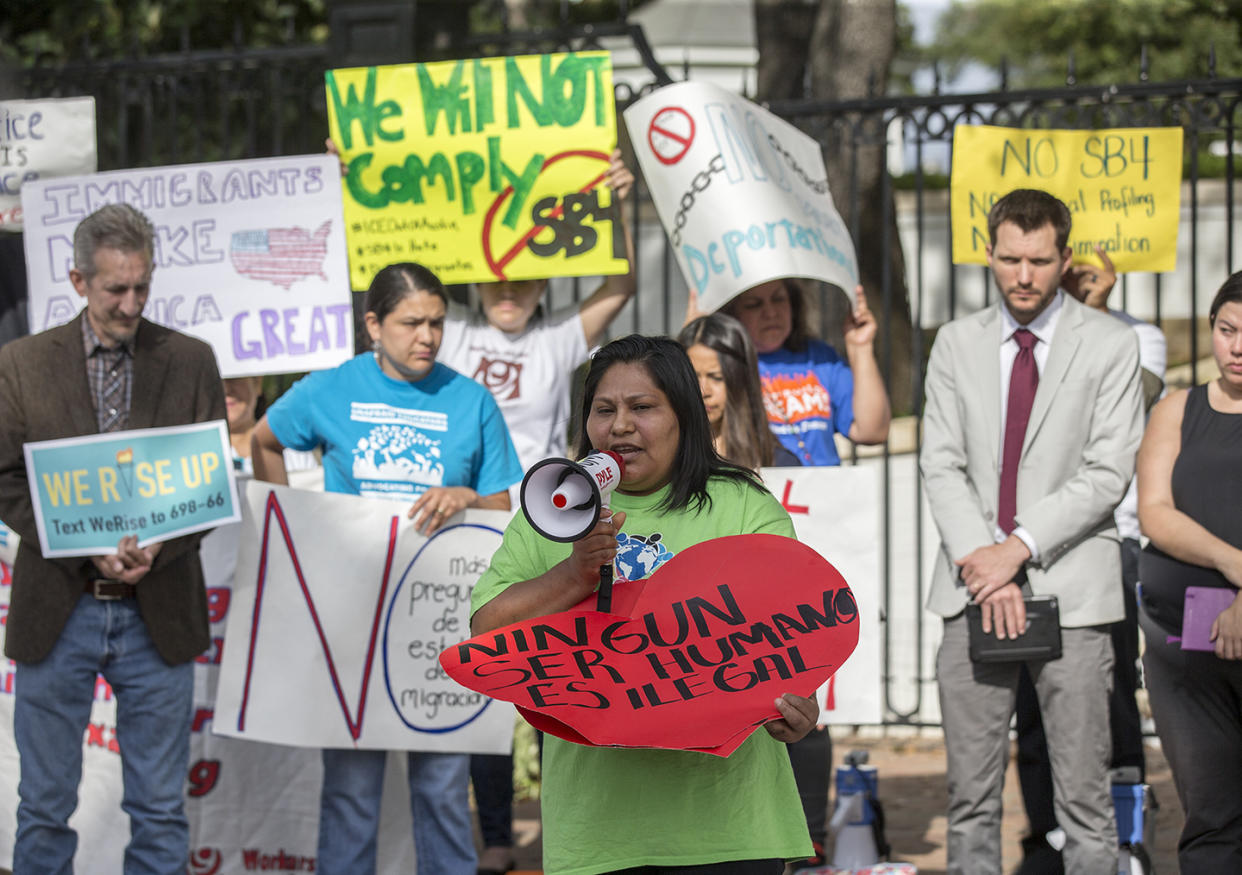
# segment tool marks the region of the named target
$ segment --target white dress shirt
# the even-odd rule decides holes
[[[1037,340],[1033,350],[1037,370],[1040,374],[1044,372],[1052,340],[1063,304],[1062,291],[1058,290],[1045,308],[1028,324],[1022,325],[1017,322],[1003,302],[1000,308],[1001,316],[1001,334],[999,339],[1000,371],[1000,455],[998,459],[998,480],[1003,460],[1005,428],[1010,379],[1019,348],[1013,334],[1022,327],[1034,334]],[[1020,524],[1011,532],[1025,543],[1031,554],[1031,561],[1038,562],[1040,556],[1038,546],[1031,535]],[[994,534],[998,544],[1008,537],[998,526]]]

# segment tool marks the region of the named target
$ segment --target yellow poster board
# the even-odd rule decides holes
[[[1106,251],[1119,272],[1147,271],[1162,272],[1175,270],[1180,209],[1183,132],[1180,127],[1091,130],[1038,130],[960,124],[954,132],[951,190],[951,215],[954,264],[985,264],[988,241],[987,214],[995,200],[1017,188],[1038,188],[1058,196],[1070,207],[1073,225],[1069,241],[1075,260],[1099,264],[1094,252],[1097,245]]]
[[[447,283],[627,273],[620,210],[603,180],[617,137],[610,58],[608,52],[584,52],[330,70],[325,73],[330,134],[347,169],[342,185],[352,288],[365,290],[378,269],[402,260],[423,263]]]

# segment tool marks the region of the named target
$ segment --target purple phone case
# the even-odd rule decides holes
[[[1217,616],[1234,601],[1238,591],[1231,588],[1191,587],[1186,588],[1184,607],[1184,615],[1180,648],[1185,650],[1214,651],[1214,644],[1210,638],[1212,625]]]

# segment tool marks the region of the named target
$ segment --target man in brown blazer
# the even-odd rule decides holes
[[[117,702],[117,738],[123,767],[123,807],[131,818],[131,838],[125,854],[125,872],[185,873],[188,862],[188,828],[181,795],[188,765],[194,658],[209,644],[207,611],[196,534],[138,549],[134,534],[121,537],[115,555],[48,559],[41,555],[23,454],[23,443],[129,429],[187,424],[225,418],[225,405],[213,351],[204,343],[142,319],[153,270],[153,226],[142,213],[127,205],[110,205],[88,216],[75,230],[72,283],[87,305],[72,322],[0,347],[0,518],[22,537],[13,573],[5,652],[16,664],[14,727],[21,767],[14,872],[71,873],[77,839],[67,820],[76,807],[84,738],[98,672],[111,683]]]

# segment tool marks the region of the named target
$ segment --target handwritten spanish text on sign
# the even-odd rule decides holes
[[[254,482],[247,484],[246,507],[214,720],[215,732],[246,739],[298,746],[453,752],[506,753],[511,749],[514,709],[458,685],[441,669],[436,657],[469,635],[470,592],[500,541],[510,513],[471,510],[450,519],[431,539],[419,534],[406,517],[407,503],[304,491]]]
[[[779,277],[804,277],[834,283],[852,295],[858,276],[854,245],[834,205],[819,144],[787,122],[750,101],[709,84],[686,82],[659,89],[625,110],[625,118],[634,140],[637,158],[688,285],[697,291],[700,310],[714,311],[748,288]]]
[[[507,626],[474,637],[443,652],[439,660],[450,676],[467,687],[517,704],[534,727],[581,744],[695,750],[727,757],[761,724],[779,717],[772,700],[786,692],[809,696],[841,666],[859,642],[858,605],[842,576],[811,548],[791,538],[761,533],[713,539],[682,551],[644,580],[617,582],[612,613],[594,611],[594,595],[571,610]],[[789,586],[772,586],[771,569],[779,567]]]
[[[605,51],[330,70],[326,74],[330,134],[347,168],[344,199],[352,288],[365,289],[376,272],[392,262],[421,262],[448,283],[626,273],[627,268],[619,208],[602,180],[617,140],[609,53]]]
[[[0,101],[0,230],[22,231],[23,219],[20,192],[23,185],[44,178],[93,173],[97,165],[94,97]]]
[[[336,366],[354,355],[354,337],[336,161],[328,155],[312,155],[120,171],[29,183],[22,191],[26,220],[25,249],[30,289],[29,325],[34,333],[70,320],[84,303],[69,284],[73,232],[79,222],[104,205],[123,201],[143,211],[155,226],[155,271],[144,317],[206,340],[213,348],[223,377],[316,370]]]
[[[1099,263],[1094,251],[1097,246],[1107,252],[1119,272],[1147,271],[1162,272],[1175,270],[1180,208],[1183,132],[1180,127],[1091,130],[1036,130],[960,124],[954,133],[951,191],[951,214],[954,263],[986,263],[987,213],[995,201],[1015,188],[1040,188],[1062,199],[1071,209],[1073,225],[1069,243],[1077,260]]]
[[[26,464],[42,552],[47,557],[111,554],[123,536],[137,535],[139,547],[240,519],[226,423],[217,421],[200,424],[124,431],[24,444]]]

